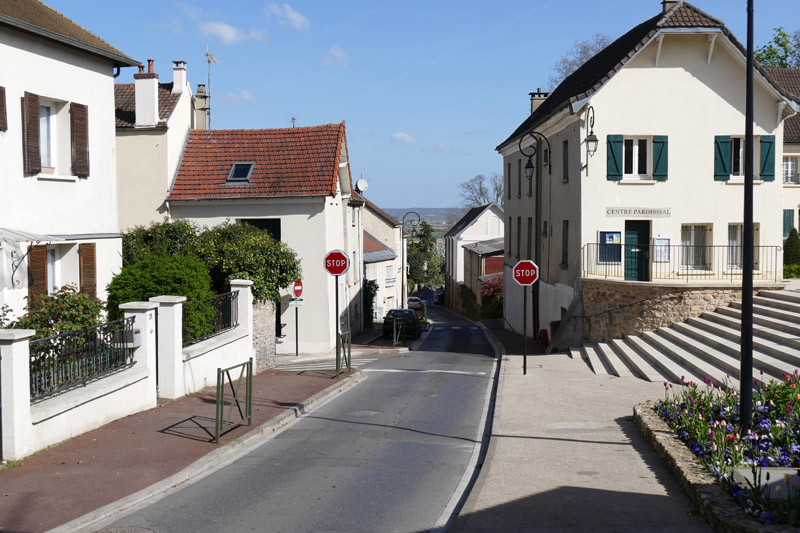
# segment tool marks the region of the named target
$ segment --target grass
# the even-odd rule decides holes
[[[704,386],[690,381],[677,389],[665,382],[665,399],[655,405],[655,409],[677,435],[740,504],[748,515],[762,522],[800,526],[800,489],[792,488],[790,475],[784,478],[784,490],[779,483],[774,496],[761,482],[760,467],[777,467],[798,468],[796,475],[800,475],[800,374],[797,370],[793,375],[785,373],[783,382],[754,380],[752,429],[742,432],[740,416],[740,399],[738,391],[727,384],[715,388],[708,379]],[[734,467],[750,467],[755,483],[743,487],[733,481]]]

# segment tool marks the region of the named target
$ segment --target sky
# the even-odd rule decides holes
[[[616,38],[661,11],[661,0],[497,0],[493,1],[407,0],[293,0],[289,3],[266,0],[135,0],[43,0],[48,4],[141,63],[152,57],[161,82],[172,81],[172,60],[187,61],[187,77],[194,91],[198,83],[207,83],[208,69],[205,53],[209,49],[219,62],[211,66],[211,124],[214,129],[275,128],[305,126],[345,121],[353,179],[368,180],[367,198],[385,208],[460,206],[458,185],[479,174],[502,174],[502,158],[494,149],[529,115],[529,92],[547,88],[554,63],[576,43],[598,32]],[[769,41],[776,26],[791,31],[800,29],[797,0],[755,0],[754,37],[756,47]],[[724,22],[742,44],[746,43],[746,0],[695,0],[692,4]],[[131,83],[137,68],[123,68],[118,83]]]

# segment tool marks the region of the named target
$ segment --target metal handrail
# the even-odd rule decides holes
[[[210,338],[238,326],[238,290],[217,295],[207,300],[197,300],[183,303],[183,347],[188,346]],[[200,323],[192,323],[187,319],[196,317],[191,312],[207,309],[209,304],[211,308],[207,316],[200,316]]]

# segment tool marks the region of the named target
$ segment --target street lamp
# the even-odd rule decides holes
[[[548,167],[548,174],[551,174],[551,148],[548,139],[542,134],[536,131],[531,130],[520,137],[519,144],[519,150],[522,155],[528,158],[527,162],[524,168],[526,176],[529,180],[532,179],[535,168],[532,159],[537,153],[536,145],[535,147],[532,143],[530,153],[526,153],[523,148],[523,142],[527,136],[531,136],[538,142],[544,141],[547,145],[547,155],[548,155],[546,163]]]
[[[590,131],[585,140],[587,157],[586,160],[586,175],[588,178],[588,163],[589,157],[595,155],[599,141],[593,130],[595,114],[593,106],[588,106],[587,111],[587,120]]]
[[[401,273],[401,283],[402,289],[400,307],[405,309],[406,305],[406,275],[407,277],[406,268],[406,256],[405,233],[406,216],[411,215],[416,216],[416,222],[411,221],[412,228],[417,226],[421,221],[420,215],[414,211],[409,211],[404,214],[402,218],[401,229],[402,248],[401,253],[402,260],[401,261],[402,268]]]

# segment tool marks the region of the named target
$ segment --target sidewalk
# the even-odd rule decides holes
[[[21,464],[0,471],[0,531],[29,532],[46,531],[156,484],[189,467],[197,473],[235,453],[258,439],[261,433],[268,434],[295,418],[298,412],[304,412],[351,384],[355,378],[332,379],[332,371],[283,372],[268,370],[253,377],[253,425],[236,428],[223,436],[219,445],[214,444],[215,409],[216,395],[215,388],[205,389],[199,393],[176,400],[162,400],[157,408],[123,418],[26,458]],[[176,483],[184,482],[186,478],[182,476]]]
[[[632,422],[633,405],[663,396],[663,385],[636,379],[594,375],[584,362],[560,354],[542,355],[544,348],[529,339],[528,346],[527,376],[522,374],[522,336],[500,329],[492,329],[496,339],[505,347],[489,449],[478,480],[454,524],[454,531],[710,531],[655,452]]]

